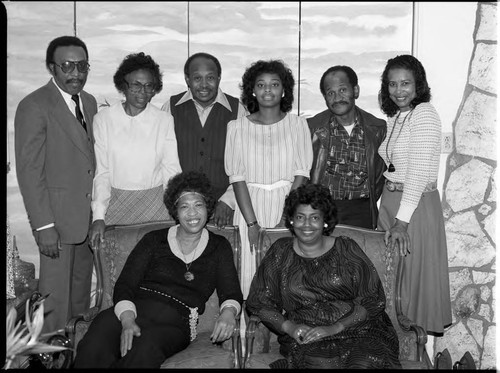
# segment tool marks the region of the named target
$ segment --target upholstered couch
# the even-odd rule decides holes
[[[112,290],[130,252],[146,233],[173,225],[174,221],[162,222],[121,226],[110,226],[106,228],[104,244],[99,248],[93,248],[94,252],[97,282],[96,305],[86,315],[70,320],[66,327],[66,333],[70,338],[75,349],[94,317],[101,311],[112,306]],[[232,338],[221,345],[213,345],[209,338],[219,313],[219,304],[216,292],[215,291],[207,302],[205,311],[199,318],[197,338],[184,350],[169,358],[162,364],[161,368],[239,368],[241,364],[241,344],[239,328],[239,318]],[[238,227],[230,226],[220,230],[209,224],[207,228],[217,234],[225,236],[231,243],[238,272],[239,274],[240,252],[240,239]]]
[[[424,330],[406,317],[401,311],[400,300],[400,280],[404,274],[404,259],[392,251],[387,250],[384,241],[384,232],[376,231],[338,224],[332,234],[334,236],[348,236],[356,241],[374,264],[382,282],[386,296],[386,309],[398,334],[400,351],[400,360],[404,369],[431,369],[432,365],[425,349],[425,344],[427,340],[427,336]],[[260,321],[258,317],[252,316],[247,327],[245,340],[245,355],[243,363],[243,368],[269,368],[269,363],[284,357],[279,354],[279,346],[276,335],[268,330]],[[292,235],[287,228],[274,228],[265,230],[268,235],[260,234],[256,255],[257,265],[261,261],[267,250],[275,240],[281,237]]]

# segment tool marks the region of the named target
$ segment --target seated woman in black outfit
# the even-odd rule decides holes
[[[231,337],[236,324],[235,317],[241,310],[242,295],[230,243],[223,237],[208,231],[205,226],[214,209],[215,201],[209,181],[205,175],[197,172],[186,172],[175,175],[168,183],[164,198],[165,204],[171,216],[179,223],[175,226],[147,233],[131,252],[116,283],[113,296],[114,306],[99,314],[78,346],[74,368],[159,368],[165,359],[186,348],[195,337],[198,314],[204,313],[205,303],[216,288],[220,303],[220,313],[211,336],[212,342],[221,342]]]
[[[285,202],[284,213],[286,225],[295,236],[278,239],[270,248],[263,259],[252,282],[246,306],[249,313],[257,315],[268,328],[277,334],[281,353],[286,358],[272,363],[270,367],[343,369],[348,368],[400,368],[398,336],[385,309],[386,299],[382,284],[373,264],[355,241],[347,237],[333,237],[329,235],[336,225],[336,207],[328,188],[315,184],[308,184],[291,191]]]

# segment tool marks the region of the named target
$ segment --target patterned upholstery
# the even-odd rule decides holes
[[[425,331],[400,313],[399,298],[398,292],[400,279],[403,274],[404,260],[400,261],[399,255],[386,249],[384,241],[384,232],[338,224],[332,233],[332,236],[347,236],[356,241],[373,263],[376,268],[383,285],[386,296],[386,310],[398,334],[400,351],[400,361],[404,369],[430,369],[432,365],[424,349],[427,338]],[[269,363],[284,357],[279,352],[279,345],[275,334],[270,332],[260,321],[257,317],[252,316],[246,331],[246,355],[244,361],[244,368],[269,368]],[[259,263],[272,243],[281,237],[286,237],[292,235],[287,228],[274,228],[266,230],[268,236],[260,235],[256,256],[257,263]]]
[[[92,308],[85,314],[69,321],[66,327],[66,332],[72,341],[75,351],[77,345],[86,332],[91,322],[97,313],[112,306],[112,291],[129,254],[141,238],[148,232],[174,225],[174,221],[168,221],[120,226],[110,226],[106,228],[104,244],[98,249],[94,249],[97,279],[96,306]],[[241,342],[239,332],[239,318],[232,339],[224,342],[221,346],[213,345],[209,338],[219,314],[219,301],[215,291],[207,302],[205,311],[199,318],[197,338],[184,350],[169,358],[162,364],[161,368],[227,368],[240,367],[241,353]],[[210,224],[206,228],[214,233],[224,236],[229,240],[234,252],[235,263],[239,274],[240,252],[240,239],[238,227],[228,226],[220,230]]]

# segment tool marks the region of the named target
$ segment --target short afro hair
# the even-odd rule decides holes
[[[294,99],[294,89],[295,81],[292,72],[282,60],[271,60],[267,61],[259,60],[246,69],[240,84],[241,94],[241,101],[247,108],[250,113],[253,113],[259,111],[259,105],[257,99],[253,94],[253,91],[257,78],[264,73],[277,74],[279,77],[283,86],[284,97],[281,98],[280,105],[281,112],[287,113],[291,110]]]
[[[220,77],[222,73],[222,70],[221,65],[218,59],[214,56],[208,53],[203,52],[199,52],[192,55],[186,60],[184,67],[184,74],[189,77],[189,69],[191,62],[197,58],[202,58],[210,60],[214,62],[216,66],[218,75]]]
[[[319,184],[310,184],[310,183],[301,186],[294,190],[292,190],[286,198],[283,212],[285,217],[285,226],[294,234],[293,226],[291,223],[293,217],[299,205],[310,205],[313,209],[320,210],[323,214],[324,222],[328,225],[323,230],[323,235],[329,235],[334,229],[337,223],[337,209],[333,198],[328,188]]]
[[[326,92],[324,86],[324,79],[325,81],[327,75],[331,73],[334,73],[340,71],[344,72],[347,76],[350,83],[353,88],[358,85],[358,79],[357,75],[353,69],[351,67],[343,65],[337,65],[327,69],[323,74],[320,80],[320,90],[323,96],[326,96]]]
[[[46,68],[50,71],[49,65],[54,63],[54,56],[55,52],[58,47],[63,47],[74,46],[83,48],[85,52],[87,61],[88,63],[89,57],[88,50],[86,44],[82,40],[77,37],[73,36],[62,36],[52,40],[49,44],[47,48],[46,55]]]
[[[183,192],[196,192],[203,195],[207,209],[207,221],[212,216],[217,201],[216,200],[213,193],[212,187],[208,178],[205,174],[197,171],[180,172],[171,178],[168,183],[164,196],[164,203],[171,217],[178,223],[177,204],[177,200]]]
[[[127,55],[121,63],[113,77],[114,85],[119,92],[124,93],[128,87],[125,78],[129,73],[139,70],[146,70],[151,72],[154,82],[154,90],[155,94],[160,93],[163,87],[162,76],[159,66],[150,55],[146,55],[142,52]]]

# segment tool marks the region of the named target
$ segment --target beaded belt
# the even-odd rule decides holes
[[[397,182],[393,182],[389,180],[386,180],[385,183],[387,190],[391,192],[395,191],[399,191],[402,192],[404,189],[404,183]],[[435,182],[431,182],[426,185],[426,186],[423,192],[429,192],[437,189],[437,183]]]
[[[188,306],[183,302],[169,295],[159,291],[147,288],[141,286],[140,289],[147,291],[156,293],[169,298],[177,302],[188,309],[189,309],[190,313],[189,317],[190,333],[190,340],[191,342],[196,338],[197,334],[198,313],[198,307],[194,307],[194,308]]]

